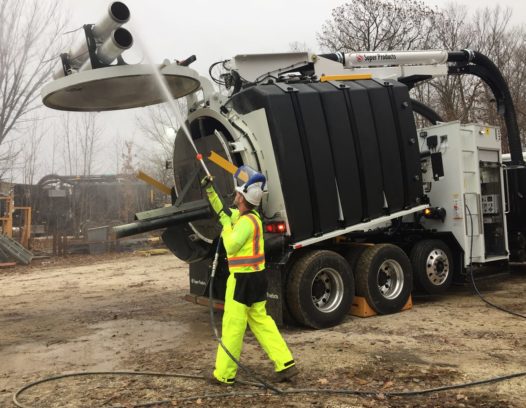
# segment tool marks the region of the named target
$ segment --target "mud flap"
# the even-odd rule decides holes
[[[267,298],[266,308],[267,312],[274,320],[278,326],[282,326],[284,321],[284,295],[283,290],[285,286],[285,279],[283,271],[284,271],[283,265],[272,263],[266,263],[266,272],[268,281]]]

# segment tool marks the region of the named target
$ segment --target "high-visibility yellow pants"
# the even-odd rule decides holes
[[[275,371],[281,371],[295,364],[293,357],[278,329],[273,319],[267,314],[264,301],[253,303],[250,307],[233,299],[236,281],[232,273],[227,279],[222,327],[222,342],[232,355],[238,360],[242,351],[243,339],[247,324],[268,356],[274,363]],[[219,344],[217,353],[214,374],[215,378],[222,382],[229,383],[234,382],[238,367],[227,354]]]

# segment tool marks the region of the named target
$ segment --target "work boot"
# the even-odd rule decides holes
[[[207,377],[207,382],[212,385],[218,386],[229,387],[233,386],[235,382],[235,380],[232,380],[232,382],[223,382],[219,380],[212,374]]]
[[[281,371],[277,372],[276,373],[275,378],[276,376],[276,382],[280,382],[291,381],[292,378],[299,374],[299,369],[295,366],[297,365],[293,365]]]

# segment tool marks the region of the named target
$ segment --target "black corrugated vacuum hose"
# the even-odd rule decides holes
[[[449,69],[449,74],[470,74],[479,77],[491,88],[496,100],[498,113],[503,116],[506,125],[509,149],[511,156],[511,164],[514,166],[525,166],[522,151],[519,129],[513,100],[508,85],[501,72],[494,62],[485,55],[480,52],[466,49],[467,50],[448,52],[448,62],[452,63]]]

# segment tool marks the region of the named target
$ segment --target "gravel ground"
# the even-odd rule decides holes
[[[295,407],[526,407],[526,376],[498,383],[410,397],[391,397],[388,392],[416,390],[489,378],[526,370],[526,322],[487,306],[466,287],[456,286],[446,295],[438,297],[415,297],[413,309],[392,316],[378,316],[365,319],[350,316],[338,327],[316,331],[298,327],[284,327],[282,332],[294,354],[301,372],[294,383],[285,385],[286,389],[347,389],[376,392],[373,397],[321,392],[279,395],[240,383],[226,389],[208,384],[202,380],[177,377],[110,375],[73,377],[42,384],[23,393],[20,401],[31,407],[126,407],[153,401],[169,401],[150,406],[187,406],[262,407],[271,405]],[[146,257],[126,254],[98,257],[75,257],[35,262],[31,266],[0,270],[0,407],[12,407],[12,394],[23,385],[48,376],[81,371],[111,371],[120,370],[180,373],[202,376],[211,373],[216,347],[210,326],[207,308],[187,303],[182,299],[188,288],[188,268],[171,255]],[[526,269],[485,279],[478,286],[491,301],[521,313],[526,314]],[[241,361],[265,378],[272,377],[272,366],[252,335],[247,333]],[[231,392],[262,394],[209,398],[205,395]]]

